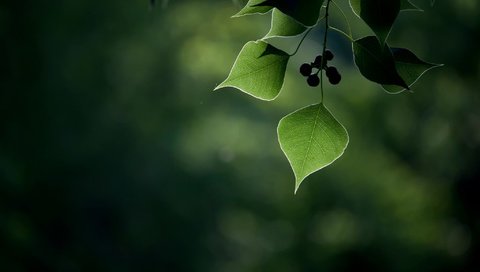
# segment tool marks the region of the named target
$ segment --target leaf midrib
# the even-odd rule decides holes
[[[239,75],[240,76],[234,77],[233,77],[227,81],[234,81],[251,75],[252,74],[260,72],[273,65],[279,63],[283,61],[283,59],[279,59],[281,60],[274,61],[271,63],[257,70],[251,71],[247,73]]]
[[[311,145],[312,147],[313,136],[317,125],[319,114],[321,110],[321,106],[319,106],[319,108],[315,116],[315,120],[314,123],[308,144],[307,150],[303,160],[302,165],[300,169],[300,171],[304,177],[304,170],[305,164],[310,153]]]

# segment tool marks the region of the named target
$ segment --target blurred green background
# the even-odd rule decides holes
[[[229,19],[241,6],[243,1],[161,1],[151,10],[147,0],[127,1],[23,1],[2,1],[0,9],[0,271],[273,271],[277,272],[322,271],[443,271],[480,271],[480,96],[478,86],[480,75],[480,3],[474,0],[438,1],[432,8],[427,0],[414,2],[426,11],[402,13],[390,36],[391,45],[409,47],[425,60],[446,65],[427,73],[415,86],[414,94],[387,95],[380,87],[363,79],[352,63],[350,44],[342,37],[332,33],[329,46],[336,54],[334,62],[344,77],[339,86],[326,88],[326,105],[349,130],[351,141],[344,156],[327,168],[309,177],[294,197],[294,176],[276,141],[276,124],[282,116],[319,100],[319,90],[309,88],[297,71],[300,64],[311,60],[320,52],[321,27],[313,33],[290,63],[282,95],[275,102],[261,102],[232,89],[210,92],[226,75],[244,42],[259,38],[268,31],[269,16]],[[353,28],[369,32],[352,18]],[[342,19],[332,23],[344,29]]]

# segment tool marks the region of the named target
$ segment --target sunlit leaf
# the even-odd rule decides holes
[[[307,27],[306,27],[287,15],[275,8],[273,11],[272,16],[271,27],[265,38],[278,37],[282,37],[295,36],[300,34],[306,31]]]
[[[323,104],[315,104],[296,111],[286,116],[280,120],[277,130],[279,142],[282,150],[288,159],[295,175],[295,193],[304,179],[311,174],[329,165],[343,154],[348,144],[349,138],[346,130],[334,117]]]
[[[320,9],[323,3],[323,0],[304,0],[300,1],[286,0],[264,0],[259,3],[254,5],[256,7],[274,7],[278,9],[287,15],[293,18],[297,21],[305,26],[312,26],[316,24],[318,20],[319,16]]]
[[[360,73],[367,79],[380,84],[389,85],[397,85],[408,89],[408,86],[396,70],[395,61],[391,52],[387,44],[381,45],[376,37],[372,36],[369,36],[353,41],[354,60],[356,65],[359,69]]]
[[[400,11],[401,5],[401,0],[350,0],[350,4],[353,11],[358,16],[370,27],[381,42],[384,43],[392,27],[392,26]]]
[[[243,47],[234,64],[227,79],[215,88],[215,90],[226,87],[233,87],[256,98],[264,100],[272,100],[277,97],[283,85],[286,68],[290,56],[283,51],[263,41],[250,41]]]
[[[395,61],[395,65],[398,72],[401,77],[402,77],[409,87],[413,85],[424,73],[433,68],[437,67],[442,65],[429,63],[421,60],[413,53],[410,50],[402,48],[390,48]],[[405,90],[405,88],[397,86],[389,85],[385,85],[381,86],[389,93],[397,93],[401,92]]]
[[[238,17],[246,15],[257,14],[262,14],[266,13],[272,9],[274,7],[270,6],[255,6],[259,4],[260,4],[266,0],[249,0],[248,2],[239,12],[232,16],[233,17]]]

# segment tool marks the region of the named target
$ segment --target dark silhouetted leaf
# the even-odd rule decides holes
[[[397,85],[408,89],[408,86],[398,73],[395,66],[395,61],[391,52],[387,44],[381,45],[376,37],[372,36],[368,36],[354,41],[353,44],[354,57],[355,63],[364,77],[376,83],[387,85]]]
[[[391,50],[395,63],[396,68],[399,74],[409,87],[413,85],[424,73],[433,68],[437,67],[442,65],[429,63],[421,60],[413,53],[410,50],[402,48],[391,48]],[[397,93],[401,92],[405,90],[405,88],[397,86],[391,85],[381,85],[385,90],[390,93]]]
[[[401,0],[350,0],[350,4],[354,13],[358,16],[373,30],[375,34],[382,43],[384,43],[390,31],[392,26],[400,11],[401,5]]]
[[[401,11],[411,10],[414,11],[422,11],[422,10],[413,4],[408,0],[401,0],[401,8],[400,6]]]
[[[263,6],[258,6],[256,5],[260,4],[266,0],[249,0],[247,4],[236,14],[231,17],[238,17],[246,15],[257,14],[262,14],[266,13],[272,9],[274,7],[270,6],[261,5]]]
[[[300,1],[294,0],[265,0],[252,6],[257,7],[274,7],[278,9],[287,15],[293,18],[297,21],[305,26],[312,26],[316,24],[318,20],[319,16],[320,9],[323,3],[323,0],[304,0]]]

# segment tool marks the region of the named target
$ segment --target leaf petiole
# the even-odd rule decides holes
[[[299,51],[299,49],[301,46],[303,42],[310,32],[315,26],[311,26],[313,27],[308,28],[308,30],[307,30],[297,46],[296,50],[291,54],[288,55],[293,56]],[[325,15],[320,18],[319,19],[317,23],[321,21],[327,17]]]
[[[331,0],[327,0],[327,3],[325,9],[325,28],[323,44],[322,56],[325,56],[325,52],[326,50],[328,33],[329,25],[329,9]],[[323,78],[323,71],[324,70],[320,71],[320,80],[321,98],[321,102],[319,103],[323,104],[324,100]]]
[[[309,32],[314,28],[309,28],[305,33],[297,46],[296,50],[291,54],[289,54],[289,56],[293,56],[298,52],[300,47],[307,36],[308,36]]]

